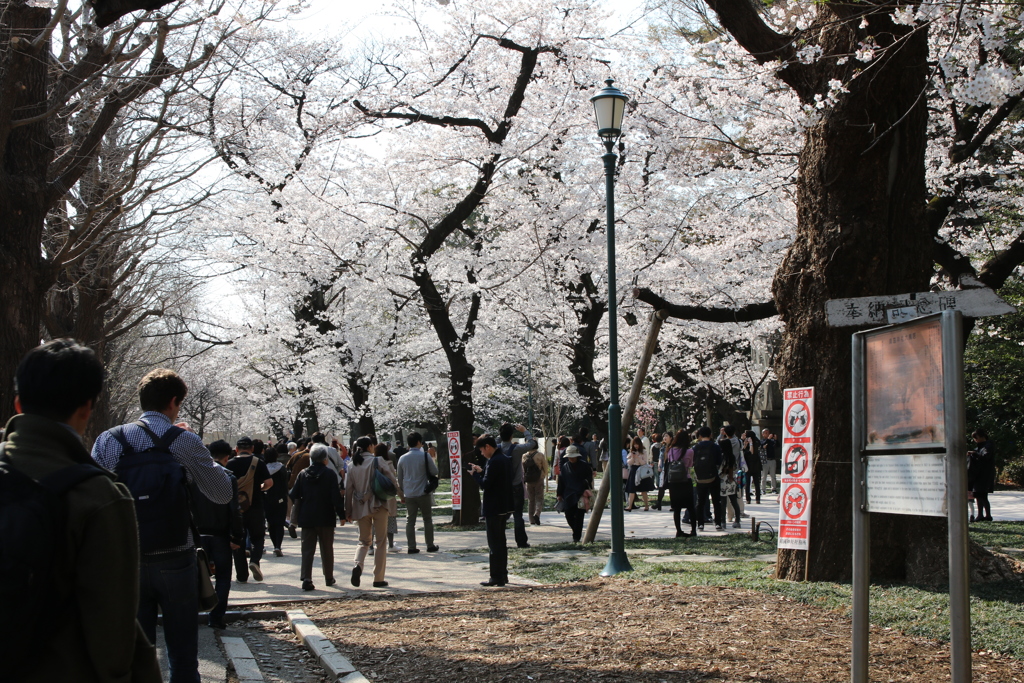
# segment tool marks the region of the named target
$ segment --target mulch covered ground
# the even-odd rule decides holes
[[[737,681],[770,683],[849,680],[850,621],[838,614],[786,599],[744,590],[654,585],[637,581],[596,579],[584,582],[529,589],[500,589],[411,596],[378,595],[307,605],[305,611],[371,681],[413,682],[546,681],[554,682],[613,681],[647,682],[706,681]],[[946,645],[882,629],[872,629],[871,681],[911,681],[929,683],[950,680]],[[974,653],[974,682],[1004,683],[1024,682],[1024,662],[988,653]]]

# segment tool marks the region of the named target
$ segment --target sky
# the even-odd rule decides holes
[[[392,34],[403,29],[405,22],[392,11],[394,0],[362,0],[358,2],[333,0],[304,0],[307,7],[288,21],[288,25],[300,31],[307,31],[313,35],[339,33],[357,38],[370,35]],[[615,28],[625,27],[632,23],[643,22],[645,0],[603,0],[612,13]],[[427,6],[439,4],[448,4],[449,0],[420,0],[420,4]]]

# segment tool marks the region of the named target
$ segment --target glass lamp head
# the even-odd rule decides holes
[[[619,89],[613,86],[613,79],[605,80],[606,86],[599,93],[591,98],[594,105],[598,131],[598,135],[606,141],[613,141],[621,135],[621,129],[627,98]]]

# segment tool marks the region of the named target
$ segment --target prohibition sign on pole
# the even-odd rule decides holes
[[[456,458],[452,458],[450,461],[451,475],[455,477],[461,474],[461,468],[460,459]]]
[[[811,418],[811,414],[807,404],[801,400],[796,400],[791,403],[785,417],[785,425],[791,436],[798,437],[802,436],[807,430],[810,424]]]
[[[786,475],[793,477],[800,477],[806,471],[808,463],[808,454],[806,450],[802,445],[794,444],[787,449],[784,459],[784,471]]]
[[[451,487],[453,497],[458,497],[461,492],[461,479],[453,479]]]
[[[793,519],[799,518],[807,507],[809,499],[805,490],[800,484],[792,484],[784,491],[782,505],[784,511],[787,516]]]
[[[450,454],[460,454],[460,448],[459,435],[449,436],[448,449]]]

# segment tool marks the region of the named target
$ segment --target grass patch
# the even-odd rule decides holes
[[[642,548],[663,548],[678,554],[704,554],[738,558],[734,561],[707,563],[651,563],[648,556],[634,554],[629,556],[633,571],[623,575],[629,578],[664,584],[742,588],[785,597],[850,616],[853,590],[849,584],[824,582],[812,583],[780,581],[773,578],[774,564],[751,560],[754,556],[774,552],[774,544],[754,542],[746,535],[732,534],[720,537],[699,537],[695,539],[626,539],[626,551]],[[899,584],[871,586],[871,620],[873,624],[898,630],[906,634],[949,642],[948,594],[946,590]],[[993,650],[1024,660],[1024,586],[1017,581],[973,586],[971,592],[972,644],[975,649]],[[569,562],[539,566],[529,565],[528,560],[542,553],[581,547],[566,543],[509,550],[510,572],[545,583],[586,580],[599,575],[602,566]],[[988,546],[1021,547],[1022,521],[989,524],[980,534],[972,527],[972,537]],[[609,542],[600,542],[582,548],[603,557],[609,552]]]
[[[969,533],[971,539],[984,546],[999,549],[1005,548],[1024,549],[1024,521],[997,521],[970,524]]]

